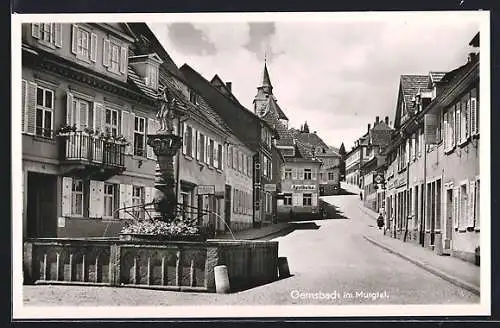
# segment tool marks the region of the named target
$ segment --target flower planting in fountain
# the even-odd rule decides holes
[[[199,228],[191,222],[177,219],[170,222],[167,222],[155,219],[151,219],[149,220],[136,220],[122,229],[121,233],[124,234],[149,235],[164,236],[170,236],[177,237],[191,235],[199,235]]]

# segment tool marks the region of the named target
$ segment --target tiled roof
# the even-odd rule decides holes
[[[417,94],[419,90],[427,89],[429,81],[429,75],[401,75],[400,81],[401,83],[401,88],[405,103],[408,111],[414,111],[414,106],[412,102],[413,97]]]
[[[150,97],[156,99],[157,97],[157,92],[150,88],[145,85],[144,79],[141,78],[137,73],[132,66],[128,66],[128,75],[129,83],[132,83],[141,90],[141,92]]]
[[[430,75],[430,79],[432,83],[436,83],[440,82],[443,77],[445,76],[446,72],[434,72],[432,71],[428,74]]]
[[[239,105],[240,105],[240,103],[237,98],[233,95],[232,91],[230,90],[229,89],[224,81],[216,74],[212,79],[210,82],[210,83],[218,88],[227,96],[233,101]]]
[[[270,81],[269,73],[268,72],[267,65],[265,62],[264,69],[262,82],[262,86],[267,86],[272,87],[272,85]]]
[[[277,141],[277,145],[282,146],[292,146],[294,137],[293,136],[287,128],[287,127],[280,122],[276,113],[272,111],[267,111],[267,112],[262,118],[271,126],[276,130],[279,135],[279,139]]]

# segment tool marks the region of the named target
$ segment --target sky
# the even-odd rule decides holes
[[[373,124],[376,116],[394,121],[400,74],[426,74],[430,71],[448,71],[466,63],[468,53],[474,50],[467,44],[479,30],[478,17],[473,15],[461,16],[458,12],[435,15],[425,13],[379,17],[354,15],[350,17],[343,15],[341,19],[282,19],[278,16],[266,16],[270,19],[242,19],[238,22],[211,21],[159,22],[147,23],[179,68],[185,62],[209,80],[217,73],[225,82],[232,82],[232,92],[244,106],[251,110],[257,87],[261,84],[265,56],[275,97],[289,119],[289,127],[299,128],[306,120],[311,131],[315,131],[329,145],[337,147],[343,142],[347,151],[352,148],[355,140],[364,134],[369,123]]]

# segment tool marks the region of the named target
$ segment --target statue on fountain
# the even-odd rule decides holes
[[[173,133],[174,127],[174,123],[175,113],[174,113],[177,103],[175,98],[166,86],[162,88],[161,87],[158,97],[160,104],[160,109],[157,113],[156,117],[160,122],[160,127],[158,131],[165,131],[169,134]]]

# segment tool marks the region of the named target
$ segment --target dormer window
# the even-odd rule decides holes
[[[146,86],[157,91],[159,83],[159,67],[163,62],[156,53],[151,53],[153,54],[133,56],[129,57],[129,63],[133,66],[136,71],[142,78]]]
[[[190,90],[189,96],[190,98],[190,102],[194,104],[198,104],[198,95],[192,90]]]

